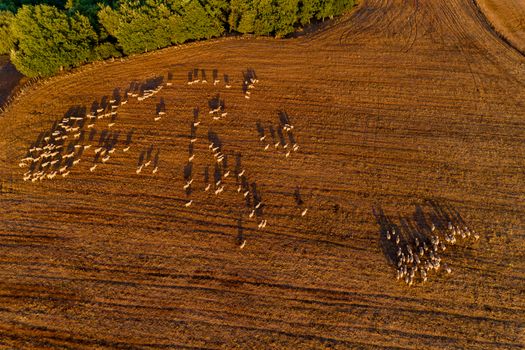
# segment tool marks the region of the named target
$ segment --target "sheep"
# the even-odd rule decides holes
[[[66,172],[61,174],[63,178],[64,178],[69,175],[70,171],[68,171]]]
[[[110,158],[110,156],[108,155],[103,158],[102,159],[102,163],[106,163]]]
[[[245,169],[243,169],[238,175],[238,177],[240,177],[244,175],[245,171]]]
[[[265,151],[269,149],[268,148],[270,147],[270,144],[267,144],[264,148]]]
[[[144,167],[148,167],[151,163],[151,159],[150,161],[147,161],[144,165]]]
[[[225,112],[221,114],[221,117],[226,117],[228,113],[226,112]]]
[[[239,247],[241,249],[243,249],[244,248],[246,244],[246,240],[243,240],[243,241]]]
[[[108,128],[110,128],[115,125],[114,121],[113,123],[108,123]]]
[[[301,212],[301,216],[305,216],[308,210],[308,208],[306,208]]]
[[[185,203],[185,207],[190,207],[193,202],[193,200],[191,200]]]
[[[67,165],[59,169],[59,172],[62,173],[66,171],[68,167]]]
[[[193,182],[193,179],[190,179],[183,187],[184,191],[185,190],[190,187]]]
[[[116,148],[110,148],[112,149],[108,150],[108,153],[111,154],[115,152]]]
[[[91,168],[90,166],[90,171],[92,172],[96,169],[97,165],[98,164],[94,164]]]
[[[160,111],[157,113],[159,116],[166,115],[166,112],[162,111]]]
[[[285,155],[285,156],[287,159],[290,155],[290,151],[288,151]]]
[[[259,202],[255,207],[257,209],[259,209],[261,207],[262,203],[263,202]]]
[[[228,84],[224,86],[226,87],[224,88],[230,89],[231,87],[232,86]]]
[[[190,143],[195,143],[197,140],[196,136],[195,138],[190,139]]]
[[[143,165],[142,165],[138,167],[136,171],[136,174],[140,174],[141,170],[142,172]]]
[[[73,165],[77,165],[80,161],[82,159],[78,159],[73,161]]]
[[[129,146],[125,148],[124,147],[123,152],[127,152],[130,148],[130,146]]]
[[[193,124],[194,128],[195,127],[199,126],[201,122],[199,121],[195,122]]]
[[[248,196],[249,192],[249,190],[248,190],[244,192],[243,196],[246,198]]]
[[[223,177],[225,178],[229,176],[230,172],[231,171],[228,171],[224,173]]]
[[[205,187],[204,191],[208,191],[211,187],[211,184],[209,184]]]
[[[245,96],[246,99],[250,99],[250,96],[246,95]]]
[[[223,193],[224,187],[225,186],[221,186],[221,187],[215,190],[215,195],[217,195],[221,193],[222,191]]]
[[[249,215],[249,218],[252,218],[255,214],[255,210],[252,210]]]
[[[195,156],[194,154],[192,155],[188,158],[188,161],[191,162],[194,160]]]
[[[157,116],[159,117],[155,117],[154,120],[154,121],[158,121],[163,117]]]

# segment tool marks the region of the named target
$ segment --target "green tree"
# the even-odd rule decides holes
[[[299,17],[298,6],[299,8],[298,0],[279,0],[275,1],[276,11],[276,19],[274,25],[274,32],[277,37],[282,37],[295,31],[295,25],[299,22]]]
[[[11,52],[11,60],[18,70],[27,76],[48,76],[56,74],[59,70],[77,66],[87,61],[91,54],[91,50],[96,42],[96,35],[87,18],[79,14],[69,15],[55,7],[47,5],[40,5],[32,6],[24,5],[17,13],[11,24],[11,33],[16,47]]]
[[[298,15],[300,24],[304,26],[305,25],[309,24],[319,10],[321,5],[320,4],[320,0],[300,0],[298,4]]]
[[[174,18],[170,9],[165,1],[157,0],[147,0],[145,1],[133,0],[120,1],[117,9],[106,6],[99,11],[98,16],[100,22],[108,33],[117,39],[125,54],[139,53],[165,47],[171,44],[174,33]]]
[[[196,0],[190,0],[176,7],[178,14],[173,16],[173,22],[175,31],[172,40],[173,43],[181,43],[190,40],[207,39],[219,36],[224,32],[224,26],[222,22],[222,12],[218,9],[209,8],[208,11]]]
[[[0,54],[6,54],[10,52],[14,45],[10,29],[10,26],[15,17],[13,13],[9,11],[0,11],[0,38],[3,38],[0,41]]]

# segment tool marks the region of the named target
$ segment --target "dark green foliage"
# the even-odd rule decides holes
[[[49,76],[64,68],[74,67],[89,61],[148,51],[192,40],[208,39],[222,35],[226,32],[251,33],[258,35],[273,35],[280,38],[294,32],[299,26],[308,25],[313,19],[320,20],[339,15],[354,5],[355,0],[0,0],[0,54],[10,52],[12,61],[22,73],[31,76]]]
[[[96,35],[86,17],[78,14],[71,16],[55,7],[46,5],[26,6],[19,9],[15,18],[11,25],[11,33],[15,43],[15,48],[11,53],[11,60],[20,72],[28,76],[50,76],[62,69],[77,66],[87,61],[96,42]]]
[[[117,49],[116,45],[110,42],[104,42],[100,44],[99,44],[94,48],[92,53],[90,57],[90,61],[105,59],[113,57],[121,57],[122,53]]]

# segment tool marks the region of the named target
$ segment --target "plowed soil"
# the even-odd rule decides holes
[[[92,65],[66,76],[56,77],[29,90],[0,118],[0,173],[2,184],[0,199],[0,347],[7,349],[194,349],[328,349],[523,349],[525,345],[525,85],[524,56],[497,36],[471,0],[430,1],[370,0],[322,31],[295,39],[225,39],[173,48],[109,63]],[[76,125],[87,132],[75,141],[72,131],[65,144],[93,145],[71,158],[81,162],[68,168],[69,175],[31,182],[22,180],[28,169],[18,164],[66,114],[83,117],[104,98],[121,97],[133,81],[143,84],[148,80],[151,87],[163,86],[157,94],[142,101],[132,97],[118,109],[116,119],[95,119],[93,129],[81,120]],[[418,280],[411,288],[397,279],[382,221],[395,222],[408,242],[417,233],[427,237],[428,222],[461,221],[480,234],[480,239],[463,239],[440,254],[453,273],[433,272],[425,284]],[[212,140],[226,156],[224,192],[204,191],[206,167],[213,183],[216,163],[208,146]],[[109,132],[117,150],[90,172],[102,132]],[[298,150],[287,153],[294,141],[279,142],[283,113],[287,114]],[[243,73],[252,68],[258,79],[247,100],[243,91]],[[188,73],[194,68],[205,69],[208,83],[187,84]],[[216,120],[209,112],[217,93],[228,115]],[[243,169],[249,188],[247,198],[237,191],[236,176]],[[151,164],[136,174],[137,167],[147,161],[149,147]],[[199,108],[197,126],[193,137],[194,108]],[[263,201],[254,217],[248,217],[257,201]],[[213,69],[217,69],[220,83],[213,85]],[[195,180],[185,193],[185,178]],[[192,168],[187,165],[191,149],[194,156]],[[231,88],[225,87],[224,74],[229,76]],[[157,173],[152,172],[158,150]],[[91,142],[89,130],[97,130]],[[437,218],[439,210],[449,213]],[[165,109],[166,115],[154,120]]]

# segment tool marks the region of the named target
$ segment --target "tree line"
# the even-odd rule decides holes
[[[53,75],[62,70],[82,65],[87,62],[149,51],[189,41],[218,37],[226,33],[248,33],[283,37],[314,20],[321,20],[342,14],[347,9],[354,6],[355,0],[116,0],[3,0],[0,4],[0,39],[0,54],[9,53],[11,60],[20,72],[29,77]]]

